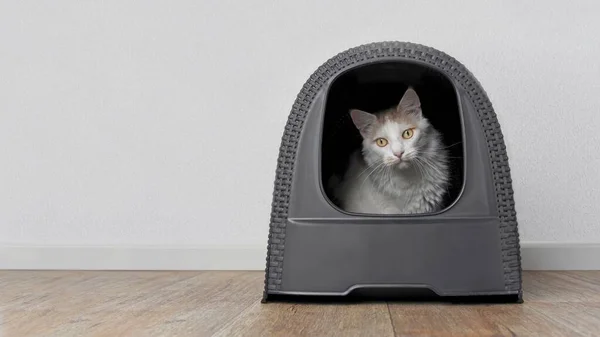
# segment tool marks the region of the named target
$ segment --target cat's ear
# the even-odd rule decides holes
[[[421,107],[421,103],[419,97],[412,87],[409,87],[404,94],[400,102],[397,107],[397,112],[399,113],[412,114],[420,118],[422,113]]]
[[[363,137],[366,137],[374,123],[377,121],[377,117],[370,113],[356,109],[352,109],[350,112],[351,118],[354,124],[360,132]]]

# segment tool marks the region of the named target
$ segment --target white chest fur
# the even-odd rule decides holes
[[[401,171],[383,170],[374,171],[366,165],[362,159],[359,151],[352,156],[348,170],[340,185],[335,190],[336,197],[341,203],[341,207],[346,211],[358,213],[383,214],[399,214],[426,213],[434,211],[440,206],[443,196],[440,190],[440,185],[443,181],[432,181],[429,176],[414,168],[407,168]]]

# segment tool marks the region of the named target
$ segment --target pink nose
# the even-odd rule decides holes
[[[398,158],[401,159],[403,155],[404,152],[402,151],[400,152],[396,152],[392,153]]]

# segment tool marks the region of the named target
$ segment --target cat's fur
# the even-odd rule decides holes
[[[353,122],[363,137],[362,150],[358,150],[351,156],[348,169],[342,180],[338,182],[334,188],[334,196],[341,208],[349,212],[379,214],[404,214],[433,212],[441,209],[444,196],[447,191],[449,180],[449,172],[447,152],[443,144],[441,135],[422,114],[419,97],[413,89],[409,87],[396,107],[373,114],[358,110],[350,110]],[[402,138],[403,131],[414,127],[412,138],[406,139]],[[376,144],[376,139],[381,137],[388,139],[388,144],[382,148]]]

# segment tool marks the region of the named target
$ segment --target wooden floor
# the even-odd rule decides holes
[[[508,336],[600,336],[600,272],[524,272],[525,303],[521,305],[470,305],[397,303],[319,304],[260,303],[263,285],[263,274],[259,272],[116,272],[0,271],[0,336],[262,336]]]

